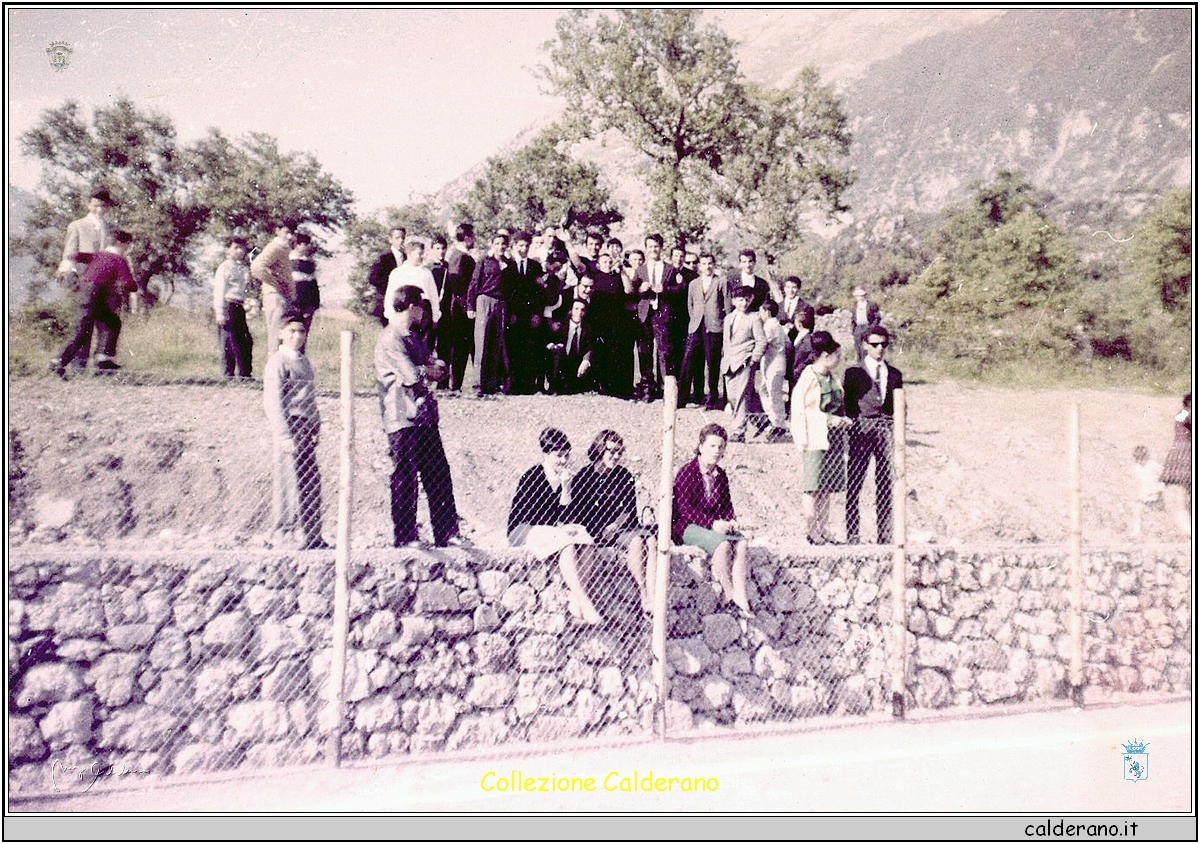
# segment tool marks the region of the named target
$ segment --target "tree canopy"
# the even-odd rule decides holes
[[[352,221],[345,229],[345,248],[356,260],[350,279],[352,295],[348,305],[351,311],[363,316],[372,315],[376,292],[369,284],[368,274],[371,267],[380,255],[389,249],[389,233],[396,228],[405,228],[406,235],[428,239],[441,231],[432,197],[426,196],[414,200],[402,206],[390,206],[382,210],[378,217],[360,217]]]
[[[14,250],[33,256],[43,290],[61,259],[62,239],[68,223],[85,213],[88,196],[104,187],[118,203],[113,222],[135,236],[129,257],[138,284],[146,291],[155,277],[165,289],[189,275],[201,235],[220,236],[235,233],[262,243],[278,220],[289,219],[332,232],[350,221],[353,197],[307,153],[282,153],[271,136],[255,132],[234,143],[214,129],[192,146],[179,145],[171,118],[152,110],[141,110],[133,101],[123,98],[94,110],[90,124],[73,100],[43,113],[38,123],[19,138],[22,152],[42,163],[41,179],[25,232],[14,237]]]
[[[481,235],[503,226],[513,230],[535,231],[549,224],[557,224],[568,208],[572,208],[580,225],[597,228],[607,233],[610,227],[623,219],[622,213],[611,202],[608,191],[602,186],[599,171],[595,165],[577,160],[569,154],[568,145],[558,127],[553,126],[536,135],[531,141],[511,154],[489,158],[482,175],[476,179],[465,200],[454,208],[456,218],[472,221]]]
[[[734,42],[715,25],[701,25],[701,12],[689,9],[639,9],[593,12],[578,8],[558,19],[557,39],[544,45],[551,62],[539,69],[553,92],[567,99],[566,131],[589,138],[613,129],[652,162],[647,180],[652,196],[648,227],[676,233],[679,241],[702,239],[711,209],[724,206],[734,211],[741,227],[765,239],[772,249],[798,244],[801,215],[809,209],[844,210],[840,193],[852,182],[852,173],[837,164],[851,144],[846,120],[830,90],[821,87],[815,70],[807,69],[795,83],[782,91],[767,90],[745,79],[734,56]]]

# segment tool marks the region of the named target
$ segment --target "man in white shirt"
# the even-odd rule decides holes
[[[100,252],[112,244],[112,226],[108,218],[115,203],[108,190],[99,190],[89,198],[87,216],[71,222],[68,226],[62,258],[56,274],[59,280],[73,297],[86,296],[90,291],[81,291],[79,282],[87,265],[87,256]],[[72,368],[79,372],[85,369],[91,351],[90,338],[88,343],[71,362]],[[106,342],[106,325],[97,324],[98,348],[104,349]]]
[[[891,339],[886,329],[876,324],[864,336],[865,357],[862,363],[848,368],[844,376],[844,387],[846,416],[853,420],[849,433],[846,512],[847,535],[849,544],[857,544],[859,540],[859,511],[858,502],[870,460],[875,459],[877,541],[881,544],[891,543],[892,433],[895,391],[903,388],[902,375],[897,368],[885,362],[884,356]]]
[[[384,299],[384,318],[389,321],[396,315],[394,302],[396,291],[403,286],[413,286],[422,290],[430,316],[426,329],[431,330],[435,329],[441,317],[440,299],[434,278],[429,269],[423,265],[425,250],[425,243],[418,239],[410,239],[406,244],[407,259],[390,273]]]

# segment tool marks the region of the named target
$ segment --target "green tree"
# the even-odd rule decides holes
[[[1149,217],[1137,229],[1131,245],[1132,260],[1135,272],[1145,285],[1156,292],[1164,310],[1172,314],[1188,316],[1191,311],[1191,263],[1192,245],[1191,186],[1172,189]]]
[[[1017,171],[1000,171],[992,183],[974,183],[972,200],[949,209],[931,237],[932,263],[896,296],[894,304],[910,331],[910,339],[941,354],[968,359],[979,368],[1043,351],[1061,357],[1073,350],[1080,316],[1078,304],[1083,270],[1073,244],[1062,229],[1047,216],[1033,188]]]
[[[41,180],[25,233],[13,239],[14,250],[34,256],[36,273],[43,282],[39,294],[53,276],[61,258],[62,239],[68,223],[85,213],[88,195],[101,188],[107,188],[119,204],[115,216],[115,223],[135,235],[128,257],[137,283],[145,292],[155,278],[169,288],[176,277],[187,274],[195,238],[208,221],[209,209],[195,201],[189,190],[187,153],[178,146],[172,120],[158,112],[140,110],[132,101],[124,98],[94,111],[90,126],[74,101],[44,112],[37,125],[20,136],[21,151],[42,163]]]
[[[679,243],[703,240],[711,208],[725,206],[744,216],[743,226],[772,245],[793,244],[802,212],[817,205],[841,211],[840,193],[853,177],[832,163],[849,148],[850,137],[836,102],[810,69],[785,91],[764,90],[744,78],[734,56],[734,42],[715,25],[701,26],[700,11],[687,9],[614,10],[597,14],[579,8],[558,19],[557,39],[545,45],[551,63],[539,69],[551,90],[568,101],[563,127],[571,136],[594,137],[612,129],[652,162],[646,181],[652,195],[648,227],[676,233]]]
[[[368,282],[368,273],[377,258],[389,248],[388,234],[395,228],[403,227],[408,235],[429,238],[443,230],[431,196],[425,196],[402,206],[391,206],[384,209],[375,217],[357,217],[345,228],[345,249],[356,258],[350,281],[352,293],[348,306],[352,312],[368,317],[373,309],[375,292]]]
[[[211,212],[209,231],[216,237],[237,233],[260,245],[270,240],[277,223],[286,220],[331,233],[347,225],[352,218],[353,195],[323,169],[315,157],[307,152],[280,152],[276,138],[262,133],[249,133],[235,143],[226,138],[218,129],[210,128],[207,134],[188,151],[195,199]]]
[[[476,179],[464,202],[455,207],[455,217],[471,220],[482,235],[503,226],[513,230],[537,231],[547,224],[557,224],[568,208],[572,208],[580,225],[597,228],[607,234],[611,226],[623,220],[623,215],[611,202],[608,191],[601,185],[599,169],[594,165],[574,159],[566,148],[568,144],[557,127],[550,127],[537,135],[527,144],[509,155],[488,158],[483,175]]]
[[[93,111],[90,126],[75,101],[44,112],[38,124],[20,137],[22,153],[42,163],[41,181],[25,232],[14,237],[13,250],[33,256],[42,293],[61,259],[62,238],[69,222],[85,213],[88,195],[106,187],[118,203],[114,222],[135,236],[129,257],[138,285],[149,292],[170,293],[177,281],[189,279],[201,236],[237,233],[259,243],[266,241],[276,220],[289,218],[331,232],[350,221],[353,196],[322,169],[314,157],[306,153],[281,153],[274,138],[254,132],[235,144],[214,129],[192,147],[179,146],[171,118],[153,111],[142,111],[131,100],[123,98]]]

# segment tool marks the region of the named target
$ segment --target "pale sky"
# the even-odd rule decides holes
[[[257,130],[277,137],[282,149],[314,152],[324,168],[354,193],[360,211],[406,202],[413,193],[433,192],[491,154],[530,123],[559,109],[560,102],[541,93],[531,69],[544,59],[539,45],[552,37],[560,10],[416,9],[7,9],[8,41],[9,181],[25,190],[35,189],[39,169],[19,155],[18,135],[35,124],[42,111],[75,98],[87,113],[121,94],[171,117],[184,144],[201,136],[212,125],[231,137]],[[56,40],[71,44],[70,66],[60,71],[51,66],[46,50]]]

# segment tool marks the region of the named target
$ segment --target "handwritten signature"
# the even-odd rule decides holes
[[[86,793],[101,779],[138,774],[142,775],[149,774],[151,770],[130,768],[122,761],[119,766],[98,761],[94,762],[89,765],[82,765],[52,760],[50,766],[50,778],[52,786],[56,791],[63,791],[74,782],[84,784],[80,793]]]

